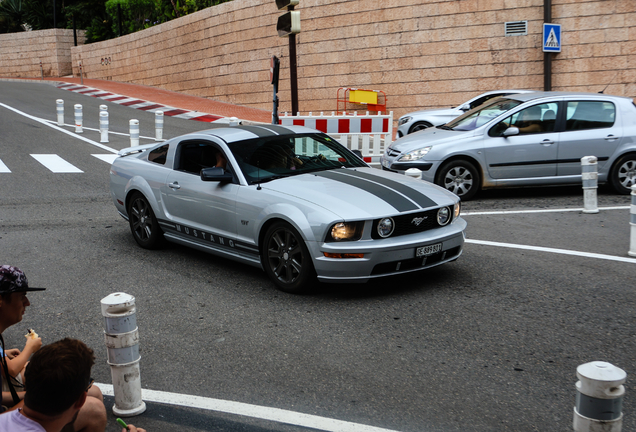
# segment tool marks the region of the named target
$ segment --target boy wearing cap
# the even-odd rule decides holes
[[[27,279],[23,272],[15,266],[1,265],[0,270],[0,342],[4,351],[4,342],[2,338],[2,333],[11,326],[21,321],[27,307],[31,304],[26,296],[27,292],[44,290],[44,288],[37,288],[29,287]],[[86,396],[74,414],[73,424],[67,426],[63,431],[86,432],[104,432],[107,419],[101,391],[96,387],[86,389]],[[18,395],[13,388],[10,381],[8,382],[11,393],[3,393],[3,404],[12,402],[14,406],[9,410],[22,409],[24,402],[20,400],[24,397],[24,393]],[[60,387],[59,394],[49,392],[49,397],[54,401],[58,396],[63,397],[67,390]],[[7,365],[4,357],[0,357],[5,378],[9,376]],[[38,375],[33,374],[31,386],[36,387],[40,386]],[[10,413],[0,414],[0,419],[7,421]],[[27,431],[41,431],[47,429],[23,429]],[[27,365],[26,379],[28,384],[29,373]],[[7,410],[0,405],[0,413]]]

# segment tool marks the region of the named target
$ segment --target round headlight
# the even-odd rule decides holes
[[[449,223],[451,219],[452,214],[449,207],[445,207],[444,208],[440,208],[437,213],[437,221],[439,225],[443,226]]]
[[[377,226],[377,231],[380,236],[380,237],[384,238],[389,237],[392,233],[394,229],[394,222],[392,218],[385,218],[380,220]]]

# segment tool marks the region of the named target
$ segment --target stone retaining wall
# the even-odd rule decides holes
[[[483,91],[506,88],[543,89],[543,61],[542,42],[543,0],[302,0],[297,8],[301,13],[302,33],[297,36],[299,109],[303,112],[334,111],[339,87],[381,90],[387,94],[388,107],[396,116],[418,109],[456,105]],[[273,0],[234,0],[137,33],[108,41],[72,48],[73,72],[77,77],[77,64],[81,61],[87,77],[143,84],[256,108],[271,109],[272,87],[269,82],[269,59],[274,54],[281,58],[280,112],[290,111],[288,38],[278,38],[275,27],[279,13]],[[554,55],[552,89],[599,92],[611,82],[606,93],[636,97],[636,0],[553,0],[553,22],[563,25],[562,52]],[[505,36],[505,22],[527,21],[528,35]]]
[[[0,34],[0,76],[5,77],[47,77],[59,77],[71,74],[71,48],[74,44],[73,30],[64,29],[49,29],[51,30],[34,31],[6,34]],[[85,31],[81,30],[78,33],[78,44],[84,43]],[[39,68],[42,61],[42,69]]]

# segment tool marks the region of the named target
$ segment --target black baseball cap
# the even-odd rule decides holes
[[[45,288],[41,288],[29,287],[27,278],[23,271],[16,267],[7,265],[2,265],[0,268],[0,295],[4,294],[8,294],[16,292],[41,291],[45,290]]]

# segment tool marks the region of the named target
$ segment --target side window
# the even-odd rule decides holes
[[[189,142],[181,143],[177,150],[177,159],[178,161],[176,169],[182,171],[198,175],[203,168],[220,167],[227,169],[227,161],[221,151],[215,147],[206,143],[196,142]]]
[[[165,165],[169,146],[170,145],[166,144],[151,151],[148,155],[148,161],[163,165]]]
[[[615,107],[613,103],[600,101],[568,101],[567,106],[566,131],[585,130],[611,127],[614,123],[615,119]]]
[[[531,106],[516,113],[502,121],[489,130],[489,135],[494,137],[501,136],[506,129],[510,127],[515,127],[519,129],[519,135],[552,132],[555,130],[555,126],[558,109],[558,103],[553,102]]]

